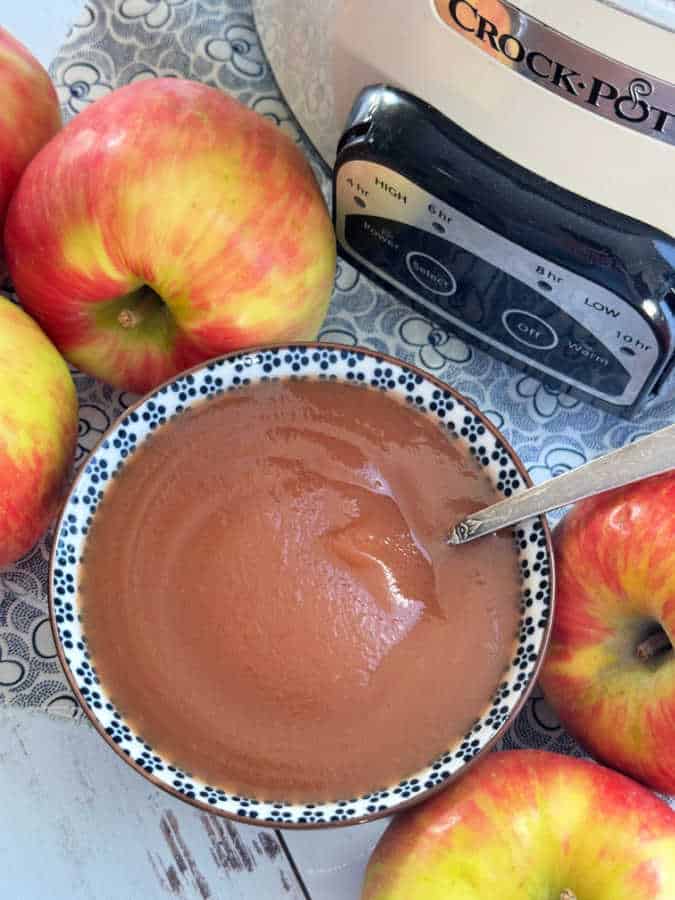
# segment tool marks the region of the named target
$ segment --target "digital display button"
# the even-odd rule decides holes
[[[508,309],[502,313],[502,323],[510,335],[525,346],[542,350],[552,349],[558,345],[559,340],[557,334],[550,325],[534,314],[520,309]]]
[[[448,269],[430,255],[416,251],[408,253],[406,257],[406,265],[410,273],[417,282],[428,291],[441,296],[451,296],[456,290],[456,282],[454,277]]]

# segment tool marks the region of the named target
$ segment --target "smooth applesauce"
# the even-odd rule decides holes
[[[304,380],[259,384],[207,401],[157,430],[116,478],[101,504],[86,545],[82,591],[84,627],[101,683],[132,728],[168,760],[208,783],[234,793],[301,802],[334,800],[389,786],[423,767],[468,729],[486,708],[508,664],[518,628],[519,580],[516,554],[510,535],[497,535],[454,549],[443,542],[452,521],[496,499],[496,493],[472,456],[431,417],[380,391],[336,382]]]

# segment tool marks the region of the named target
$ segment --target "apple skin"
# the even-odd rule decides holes
[[[639,660],[636,649],[658,622],[673,643],[675,639],[675,471],[591,498],[576,505],[553,532],[557,587],[555,614],[550,646],[540,679],[545,696],[565,726],[593,756],[664,793],[675,794],[675,651],[662,652],[647,663]]]
[[[66,363],[35,322],[16,305],[0,296],[0,569],[26,554],[45,531],[63,499],[76,441],[78,425],[78,403],[74,384]]]
[[[313,173],[298,147],[276,125],[212,87],[167,77],[138,82],[115,91],[78,115],[32,160],[10,205],[5,234],[8,264],[19,298],[71,364],[120,388],[143,393],[186,368],[223,353],[257,345],[314,338],[324,318],[332,290],[335,268],[335,237],[327,209]]]
[[[61,127],[61,119],[57,95],[46,71],[27,49],[0,26],[0,275],[4,273],[2,238],[3,227],[9,202],[24,169],[36,153]]]
[[[362,900],[552,900],[575,897],[579,900],[672,900],[675,896],[675,812],[648,790],[623,776],[592,762],[541,751],[525,750],[494,753],[482,759],[444,792],[395,819],[378,844],[367,868]]]

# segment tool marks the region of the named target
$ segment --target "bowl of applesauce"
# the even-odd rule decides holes
[[[122,759],[160,788],[216,814],[272,827],[312,827],[354,824],[398,811],[443,787],[502,737],[533,687],[546,646],[552,617],[553,573],[549,530],[541,517],[458,548],[445,543],[449,525],[477,509],[530,485],[525,468],[498,430],[471,403],[445,384],[404,362],[359,348],[316,343],[258,349],[213,360],[164,384],[125,412],[103,438],[78,474],[58,524],[51,558],[50,615],[60,658],[73,691],[96,728]]]

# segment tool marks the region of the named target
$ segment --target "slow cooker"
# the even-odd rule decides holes
[[[333,215],[340,251],[355,266],[432,317],[499,357],[626,417],[675,394],[675,4],[670,0],[522,0],[517,4],[494,0],[254,0],[256,24],[281,89],[300,124],[333,173]]]

